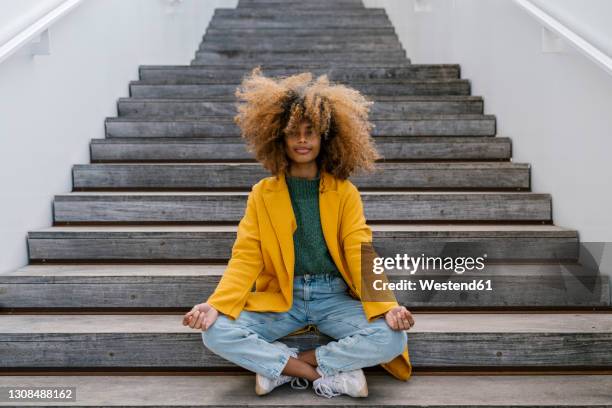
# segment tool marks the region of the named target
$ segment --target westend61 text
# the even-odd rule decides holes
[[[437,282],[433,280],[418,279],[419,286],[417,289],[417,283],[411,280],[402,279],[402,280],[394,282],[384,282],[381,280],[376,280],[372,283],[375,290],[411,290],[409,291],[418,290],[450,290],[473,291],[492,290],[491,280],[477,280],[475,279],[469,282],[454,282],[450,281],[444,282]]]

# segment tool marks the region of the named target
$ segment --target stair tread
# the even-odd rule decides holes
[[[494,120],[496,115],[488,114],[408,114],[399,119],[387,119],[375,120],[372,122],[383,122],[387,121],[392,122],[398,122],[414,120]],[[204,119],[178,117],[174,118],[160,117],[151,116],[146,118],[122,117],[107,117],[105,121],[114,122],[182,122],[203,123],[210,122],[209,116]],[[215,124],[234,124],[233,120],[230,118],[221,117],[217,116],[218,120],[215,121]]]
[[[612,313],[480,313],[426,313],[414,312],[416,324],[407,332],[414,333],[612,333]],[[182,314],[155,313],[155,314],[21,314],[0,315],[0,333],[8,334],[25,333],[189,333],[195,330],[181,324]]]
[[[146,197],[165,196],[177,196],[175,197],[187,196],[248,196],[248,191],[212,191],[208,192],[190,191],[136,191],[132,192],[114,191],[95,191],[73,192],[62,194],[56,194],[54,198],[69,199],[77,197],[106,196],[142,196]],[[542,193],[513,191],[503,192],[481,191],[449,191],[437,190],[435,191],[364,191],[359,193],[363,196],[378,196],[382,195],[403,196],[438,196],[443,197],[447,195],[486,196],[506,196],[513,197],[518,196],[528,198],[546,198],[550,197],[550,193]]]
[[[532,406],[589,406],[610,407],[612,398],[612,375],[420,375],[416,372],[408,382],[400,382],[387,375],[367,375],[369,394],[367,398],[358,400],[344,395],[329,399],[316,396],[312,389],[294,390],[286,383],[263,398],[257,398],[254,392],[254,375],[165,375],[145,376],[141,375],[31,376],[0,376],[0,386],[18,386],[22,388],[46,386],[65,387],[67,383],[77,388],[77,397],[80,406],[152,406],[247,406],[251,407],[262,406],[270,407],[323,405],[328,406],[394,406],[398,407],[449,406],[503,406],[507,407]]]
[[[206,102],[218,104],[234,104],[234,102],[222,101],[212,98],[203,97],[191,98],[169,98],[163,97],[159,98],[153,97],[120,97],[117,102],[124,103],[204,103]],[[480,102],[484,99],[480,96],[464,95],[405,95],[391,96],[379,95],[374,98],[383,98],[379,101],[384,101],[384,98],[401,98],[402,101],[417,101],[421,102],[432,101],[476,101]],[[205,85],[210,85],[205,83],[183,83],[179,84],[171,83],[163,83],[164,81],[133,81],[130,85],[149,85],[153,86],[160,85],[182,86]],[[232,83],[214,83],[213,85],[235,85]],[[411,81],[411,83],[432,83],[428,81]],[[460,115],[483,116],[480,114],[462,114]],[[448,80],[442,82],[449,83],[458,81]],[[404,84],[408,82],[402,82],[398,84]],[[397,85],[390,82],[389,85]],[[449,115],[437,115],[435,116],[447,116]],[[434,116],[433,114],[426,116]]]
[[[245,145],[245,141],[239,136],[218,136],[209,138],[193,137],[183,137],[179,138],[171,137],[166,138],[158,137],[140,137],[136,139],[132,137],[94,138],[89,141],[93,144],[121,144],[125,143],[134,144],[158,144],[162,143],[173,144],[213,144],[234,142],[238,144]],[[471,136],[452,136],[448,137],[440,136],[374,136],[375,143],[404,143],[408,144],[413,143],[452,143],[456,144],[471,143],[493,143],[506,144],[511,142],[510,137],[497,136],[493,137]]]
[[[185,65],[148,65],[144,64],[139,66],[140,70],[165,70],[170,69],[175,70],[198,71],[205,69],[207,69],[201,66]],[[412,69],[416,69],[426,67],[456,68],[460,66],[459,64],[448,63],[444,64],[411,64],[408,68]],[[239,70],[240,68],[233,67],[223,68],[220,67],[219,69],[224,71],[228,69]],[[366,69],[369,67],[359,67],[359,70]],[[251,67],[249,70],[253,68]]]
[[[369,223],[370,228],[374,231],[382,231],[447,233],[451,235],[469,234],[483,234],[490,235],[496,233],[502,236],[515,236],[525,234],[550,234],[557,236],[575,237],[578,231],[557,225],[539,224],[518,225],[510,224],[392,224],[383,224]],[[74,235],[94,233],[136,233],[141,232],[146,234],[167,233],[176,233],[186,237],[188,233],[229,232],[237,232],[237,225],[217,225],[153,226],[141,226],[55,226],[33,230],[28,233],[32,237],[42,238],[46,236],[51,237],[59,233]]]
[[[52,278],[69,277],[73,278],[82,277],[86,278],[95,277],[148,277],[152,276],[179,277],[196,276],[194,277],[211,276],[221,277],[228,264],[210,263],[186,264],[118,264],[30,264],[23,267],[0,274],[0,281],[14,281],[13,278],[26,277]],[[572,275],[594,276],[594,271],[577,264],[486,264],[486,273],[492,276],[544,276],[553,274],[558,277],[561,265],[571,271]],[[463,275],[478,275],[479,271],[466,271]],[[436,274],[437,270],[429,270],[425,273]],[[442,273],[448,274],[447,270]]]
[[[503,161],[499,162],[481,162],[477,161],[461,162],[454,162],[451,161],[447,162],[378,162],[376,168],[381,171],[401,168],[420,169],[466,168],[481,169],[526,169],[530,168],[530,163],[523,163]],[[154,163],[102,163],[74,164],[73,167],[82,169],[91,168],[106,168],[133,167],[151,166],[166,167],[170,166],[185,167],[213,167],[217,166],[236,167],[254,167],[259,171],[261,168],[261,164],[256,162],[246,162],[235,163],[218,160],[220,161],[201,163],[168,162]]]

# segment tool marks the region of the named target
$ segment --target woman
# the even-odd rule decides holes
[[[240,101],[235,119],[254,157],[274,175],[256,182],[248,196],[245,213],[240,222],[230,261],[217,287],[204,303],[196,305],[184,316],[183,324],[202,331],[203,344],[215,354],[256,373],[256,393],[260,396],[289,381],[294,388],[306,388],[310,379],[316,393],[329,398],[341,394],[364,398],[368,393],[365,377],[361,368],[380,364],[398,379],[407,380],[411,375],[406,331],[415,324],[411,313],[391,296],[392,301],[361,301],[361,265],[362,243],[372,242],[371,229],[366,225],[360,193],[348,178],[356,169],[372,170],[378,155],[370,135],[373,125],[367,120],[371,103],[355,90],[339,84],[331,84],[325,74],[313,81],[310,72],[275,80],[262,76],[260,67],[256,67],[235,92]],[[299,352],[276,340],[312,327],[337,340],[315,348]]]

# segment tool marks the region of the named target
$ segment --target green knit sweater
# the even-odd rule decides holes
[[[293,236],[295,253],[294,275],[317,274],[331,272],[341,276],[332,259],[323,236],[319,208],[319,192],[320,174],[318,170],[315,180],[299,177],[286,176],[287,183],[297,224],[297,228]]]

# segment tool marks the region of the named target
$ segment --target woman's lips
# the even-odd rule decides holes
[[[294,151],[299,154],[307,154],[313,149],[307,148],[294,148]]]

